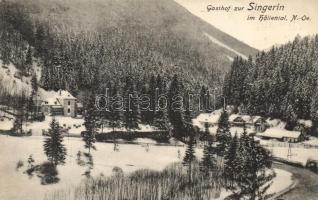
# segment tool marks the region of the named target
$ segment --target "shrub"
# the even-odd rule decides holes
[[[74,199],[81,200],[90,200],[97,199],[95,200],[112,199],[167,199],[180,200],[203,199],[211,199],[216,196],[217,191],[220,190],[222,182],[212,177],[208,178],[203,176],[199,173],[193,172],[193,183],[189,185],[186,171],[181,164],[173,164],[161,172],[145,169],[138,170],[130,175],[124,176],[120,176],[102,177],[86,179],[83,183],[70,191],[72,194],[64,190],[56,191],[46,196],[46,200],[58,200],[62,199],[67,200],[70,196],[74,196]],[[198,171],[199,166],[196,161],[194,167]],[[121,169],[115,166],[113,172]],[[61,194],[65,194],[65,196],[61,195],[57,198],[56,193]]]
[[[112,170],[112,172],[116,175],[123,175],[123,171],[122,168],[121,168],[117,166],[115,166]]]
[[[37,175],[41,180],[41,184],[45,185],[50,184],[57,183],[59,180],[58,176],[57,178],[58,172],[55,165],[53,163],[49,162],[45,162],[40,165],[36,165],[31,167],[26,170],[26,172],[31,178],[35,172]]]
[[[57,178],[58,172],[55,165],[50,162],[45,162],[40,166],[39,170],[40,174],[39,177],[41,177],[41,184],[45,185],[48,184],[57,183],[59,180],[58,176]]]
[[[23,161],[19,160],[17,163],[16,168],[16,170],[20,170],[18,169],[24,166],[24,165]]]

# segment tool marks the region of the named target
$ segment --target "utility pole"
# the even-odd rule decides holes
[[[291,160],[292,156],[296,155],[297,154],[292,154],[292,147],[290,143],[288,143],[288,147],[287,160]]]

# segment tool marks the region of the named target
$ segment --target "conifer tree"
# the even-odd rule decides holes
[[[209,128],[209,124],[207,122],[205,123],[204,124],[204,130],[201,140],[205,142],[208,142],[210,138],[211,141],[212,139],[212,138],[210,134]]]
[[[182,136],[190,138],[188,137],[190,137],[194,135],[195,133],[195,131],[192,120],[192,114],[189,106],[187,102],[185,104],[186,108],[184,113],[183,124],[183,132]]]
[[[235,194],[235,198],[242,199],[269,199],[272,195],[267,193],[267,191],[272,184],[272,180],[275,176],[275,174],[271,167],[272,162],[271,160],[270,153],[265,149],[257,144],[256,143],[253,137],[247,137],[240,142],[240,146],[245,146],[241,152],[240,150],[238,157],[240,157],[238,163],[240,167],[237,172],[236,179],[237,189],[240,191]]]
[[[225,156],[224,160],[224,174],[226,179],[232,182],[236,181],[235,180],[235,176],[237,172],[237,160],[239,144],[239,141],[236,133],[234,137],[232,138],[230,146],[228,151]]]
[[[20,135],[20,136],[24,134],[23,129],[23,124],[26,117],[26,112],[25,114],[26,107],[27,107],[25,103],[29,101],[26,99],[24,94],[22,94],[22,96],[17,98],[16,102],[14,103],[17,105],[14,105],[17,111],[17,114],[16,114],[12,130],[14,131],[14,134]]]
[[[288,130],[292,130],[295,126],[297,122],[297,116],[294,110],[292,105],[290,105],[287,107],[286,114],[286,127],[284,127]]]
[[[141,123],[146,124],[150,124],[150,121],[148,117],[150,117],[149,111],[150,107],[151,106],[147,107],[143,107],[143,105],[140,109],[140,119]],[[145,84],[141,86],[141,95],[148,95],[149,99],[150,101],[150,98],[148,94],[149,94],[149,87]]]
[[[103,133],[104,126],[108,124],[109,124],[110,116],[110,109],[109,111],[110,103],[110,96],[112,92],[112,85],[109,81],[106,87],[106,88],[103,86],[101,86],[100,91],[101,94],[105,96],[104,97],[99,99],[98,103],[99,105],[99,106],[96,110],[98,114],[98,117],[100,122],[101,128],[101,133]]]
[[[34,113],[35,107],[33,99],[34,95],[32,95],[32,92],[29,98],[28,97],[27,108],[27,112],[28,110],[27,116],[28,114],[27,118],[27,120],[29,116],[35,117],[33,116],[35,116]]]
[[[33,60],[32,59],[32,51],[30,45],[29,47],[26,55],[26,59],[25,63],[26,67],[24,68],[26,68],[25,72],[27,73],[25,74],[29,74],[31,69],[32,69]]]
[[[54,165],[63,164],[65,163],[66,149],[63,144],[63,137],[61,133],[59,123],[53,118],[52,123],[51,121],[49,132],[49,136],[44,142],[44,151],[47,156],[49,161]]]
[[[30,101],[33,101],[31,102],[30,103],[30,108],[29,110],[33,109],[32,110],[34,119],[35,118],[38,116],[38,109],[37,100],[39,100],[37,95],[38,89],[38,84],[36,76],[36,75],[35,71],[32,75],[31,81],[32,93],[31,91]],[[36,104],[34,104],[34,100],[35,102]]]
[[[216,162],[217,164],[216,158],[215,149],[213,146],[213,141],[211,140],[209,140],[207,144],[204,145],[203,154],[202,160],[200,164],[200,168],[201,172],[205,174],[206,175],[210,175],[215,169],[216,171]]]
[[[164,104],[164,102],[160,101],[158,102],[154,102],[156,103],[154,116],[153,125],[157,127],[162,130],[167,130],[169,125],[167,110]],[[161,95],[166,95],[166,85],[164,81],[162,79],[160,75],[157,76],[156,87],[156,91],[158,96]]]
[[[196,158],[195,156],[195,152],[194,147],[195,143],[193,134],[191,134],[189,140],[185,154],[183,161],[183,165],[188,167],[188,182],[191,183],[192,183],[192,168],[193,162],[194,162]]]
[[[115,128],[121,127],[120,126],[120,118],[121,120],[120,112],[116,107],[115,102],[114,102],[117,95],[118,95],[117,87],[118,86],[114,84],[110,94],[112,98],[111,97],[109,104],[110,102],[109,111],[109,125],[113,130],[114,132]]]
[[[34,95],[38,90],[38,84],[36,76],[36,73],[33,73],[31,80],[32,92]]]
[[[174,76],[170,84],[168,94],[168,114],[170,122],[173,127],[174,131],[176,137],[180,137],[184,136],[184,127],[185,127],[183,119],[183,109],[184,109],[182,92],[181,91],[181,87],[177,75],[174,75]]]
[[[207,90],[205,86],[203,86],[201,87],[200,96],[200,110],[204,112],[207,112]]]
[[[133,129],[138,129],[139,127],[139,123],[140,117],[138,101],[137,94],[135,87],[130,77],[127,77],[126,80],[126,84],[124,89],[125,91],[125,105],[124,120],[125,128],[129,131],[131,131]]]
[[[218,127],[216,135],[217,143],[218,141],[217,148],[217,154],[222,157],[227,154],[226,153],[228,150],[230,143],[231,139],[231,135],[230,131],[229,122],[228,123],[229,116],[227,112],[228,111],[223,111],[218,122]]]
[[[318,114],[314,115],[312,115],[312,126],[310,131],[311,135],[316,136],[318,136]]]
[[[43,52],[44,54],[43,49],[45,37],[45,32],[44,27],[41,23],[40,25],[38,25],[35,35],[35,46],[37,50],[37,52],[40,56]]]
[[[156,109],[156,89],[157,89],[155,77],[153,74],[150,79],[149,85],[149,89],[148,93],[150,100],[150,107],[148,112],[147,113],[148,123],[151,124],[153,123],[154,119],[154,117]]]
[[[86,130],[82,136],[83,136],[83,141],[85,142],[85,146],[84,147],[88,149],[89,152],[89,154],[91,149],[96,149],[94,145],[95,141],[96,126],[97,120],[95,104],[95,99],[96,97],[94,91],[93,91],[90,96],[87,103],[85,111],[84,123]]]

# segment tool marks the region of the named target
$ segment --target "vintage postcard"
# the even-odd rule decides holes
[[[0,200],[267,200],[318,200],[318,0],[76,0],[0,0]]]

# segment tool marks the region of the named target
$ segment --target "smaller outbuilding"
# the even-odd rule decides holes
[[[249,127],[253,125],[253,118],[251,116],[247,115],[232,114],[234,115],[230,115],[229,120],[230,125],[233,126],[243,126],[245,122],[245,124],[248,128]]]
[[[299,131],[290,131],[285,129],[277,128],[270,128],[265,131],[260,133],[257,133],[257,137],[258,136],[264,139],[276,139],[283,142],[287,142],[294,143],[303,141],[305,138],[303,134]]]
[[[206,127],[204,126],[208,125],[208,127],[212,127],[217,126],[220,117],[220,113],[216,112],[211,112],[213,113],[201,113],[197,118],[193,119],[193,124],[201,128]]]
[[[255,132],[264,132],[267,128],[271,127],[270,126],[267,122],[265,118],[260,116],[254,116],[253,119],[252,119]]]

